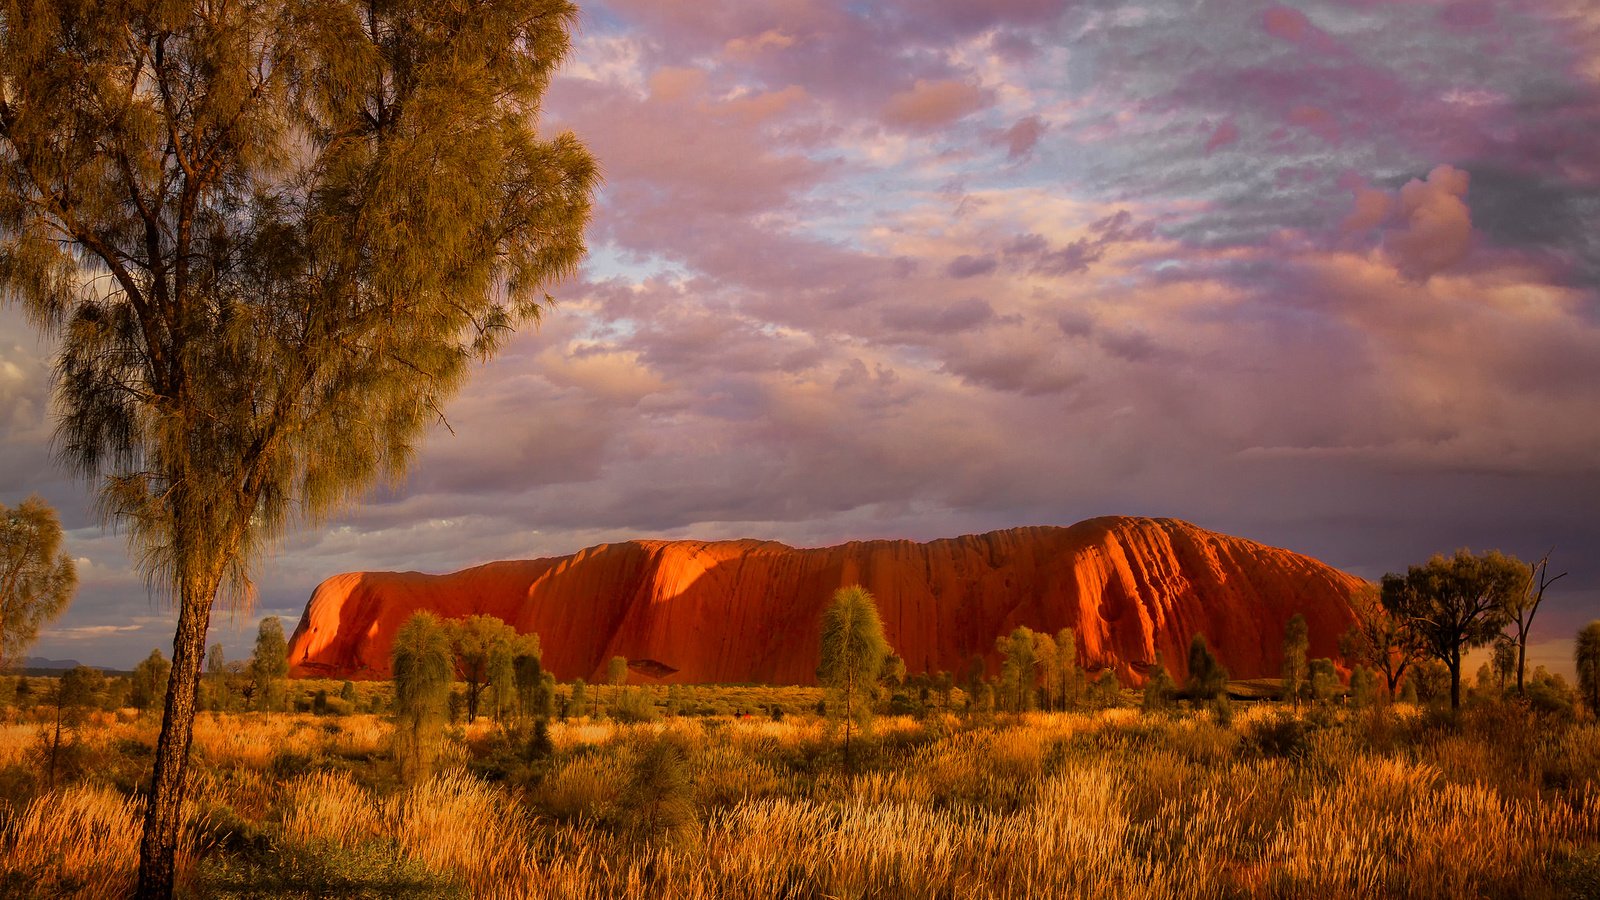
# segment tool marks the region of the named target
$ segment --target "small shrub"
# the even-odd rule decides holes
[[[1250,722],[1245,732],[1246,745],[1255,755],[1266,758],[1304,759],[1311,752],[1311,728],[1306,721],[1288,711],[1278,711]]]
[[[609,715],[618,722],[629,723],[654,722],[660,717],[651,696],[639,687],[622,688],[620,695],[615,698],[612,705],[608,710]]]

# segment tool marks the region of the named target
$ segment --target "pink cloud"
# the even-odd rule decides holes
[[[1297,42],[1304,38],[1310,27],[1309,21],[1305,15],[1298,10],[1282,6],[1267,9],[1263,14],[1263,26],[1268,34],[1288,41]]]
[[[953,79],[931,80],[918,79],[912,88],[893,94],[883,107],[882,118],[888,124],[913,130],[931,130],[950,124],[986,106],[991,99],[990,93],[968,82]]]
[[[1388,218],[1393,204],[1392,199],[1388,193],[1368,186],[1364,182],[1353,185],[1354,201],[1354,209],[1341,225],[1341,229],[1348,233],[1367,231],[1380,225]]]
[[[1221,123],[1215,130],[1205,144],[1205,151],[1208,155],[1216,150],[1230,146],[1236,143],[1241,135],[1239,129],[1233,120],[1229,119]]]
[[[706,72],[700,68],[682,67],[663,67],[654,71],[649,77],[648,81],[651,97],[657,101],[670,102],[693,99],[704,93],[708,79]]]
[[[1423,281],[1460,263],[1470,251],[1473,233],[1470,210],[1465,201],[1470,179],[1468,173],[1446,164],[1435,167],[1425,181],[1413,179],[1400,190],[1397,212],[1400,227],[1385,238],[1385,251],[1402,275],[1416,281]]]
[[[1028,116],[1017,121],[1008,129],[997,136],[996,142],[1008,147],[1008,159],[1015,161],[1027,158],[1045,132],[1047,127],[1038,116]]]

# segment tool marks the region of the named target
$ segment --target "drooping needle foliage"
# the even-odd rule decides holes
[[[170,894],[183,778],[209,614],[219,592],[247,600],[249,573],[265,545],[296,521],[314,521],[354,499],[380,475],[400,476],[419,437],[470,371],[515,324],[537,318],[552,282],[573,271],[580,259],[597,166],[574,135],[538,132],[539,99],[567,49],[577,9],[566,0],[112,0],[0,5],[0,291],[57,339],[58,446],[70,467],[98,483],[105,516],[127,527],[150,584],[178,602],[179,620],[141,852],[141,896]]]

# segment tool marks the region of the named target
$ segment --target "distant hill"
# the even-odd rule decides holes
[[[1275,677],[1281,671],[1284,624],[1298,612],[1308,619],[1312,657],[1337,657],[1337,639],[1353,621],[1349,598],[1366,583],[1308,557],[1168,519],[1106,517],[1067,527],[1026,527],[924,543],[883,539],[808,550],[765,541],[625,541],[557,558],[493,563],[447,575],[358,572],[331,577],[316,588],[288,645],[292,674],[386,679],[394,634],[412,613],[427,609],[447,619],[487,613],[541,637],[545,667],[559,678],[600,678],[611,655],[625,656],[634,682],[815,683],[821,613],[838,587],[860,583],[876,594],[889,641],[913,673],[943,670],[961,675],[979,658],[991,673],[999,669],[995,640],[1020,625],[1051,633],[1068,626],[1076,631],[1079,663],[1092,670],[1113,669],[1125,684],[1140,684],[1160,653],[1173,677],[1183,679],[1191,635],[1202,632],[1236,679]]]
[[[36,672],[64,671],[83,664],[74,659],[60,660],[41,657],[27,657],[23,662],[21,668],[32,674]]]

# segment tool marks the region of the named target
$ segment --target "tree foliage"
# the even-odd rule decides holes
[[[480,614],[447,623],[456,675],[467,686],[466,709],[469,724],[476,720],[485,688],[498,680],[503,689],[496,692],[496,706],[501,700],[509,704],[514,694],[514,660],[519,636],[515,629],[498,617]]]
[[[1196,633],[1191,640],[1188,656],[1188,679],[1185,692],[1195,701],[1214,701],[1225,696],[1228,677],[1228,672],[1213,655],[1203,634]]]
[[[1297,612],[1286,624],[1283,642],[1282,690],[1283,698],[1298,703],[1306,691],[1308,674],[1307,659],[1309,648],[1308,626],[1305,617]]]
[[[393,719],[395,728],[393,750],[403,778],[413,782],[427,776],[438,751],[439,739],[448,716],[448,704],[453,678],[450,630],[433,613],[419,612],[412,615],[396,634],[391,660],[394,683]]]
[[[62,531],[56,512],[38,496],[31,496],[12,509],[0,504],[0,672],[4,672],[21,660],[36,638],[40,627],[60,616],[69,603],[77,584],[75,565],[70,555],[60,549]]]
[[[1309,662],[1307,688],[1310,698],[1316,703],[1325,704],[1341,693],[1342,687],[1334,661],[1329,658],[1317,658]]]
[[[872,697],[886,659],[892,651],[884,634],[875,599],[864,587],[857,585],[839,589],[822,616],[818,680],[835,695],[835,701],[828,704],[828,712],[843,719],[845,731],[844,743],[847,767],[852,731],[870,724],[872,712]]]
[[[1576,638],[1574,650],[1579,692],[1583,701],[1593,715],[1600,715],[1600,620],[1595,620],[1579,631]]]
[[[1465,650],[1492,642],[1510,618],[1509,607],[1526,588],[1528,567],[1514,558],[1495,551],[1477,555],[1462,549],[1449,558],[1438,554],[1421,566],[1411,566],[1405,575],[1386,574],[1381,581],[1382,604],[1390,613],[1406,622],[1428,654],[1442,663],[1449,672],[1451,709],[1460,707],[1461,663]]]
[[[548,718],[553,712],[553,677],[543,670],[541,642],[537,634],[524,634],[518,636],[512,651],[512,676],[516,686],[518,714],[522,717],[531,716]]]
[[[1020,625],[1008,635],[1004,635],[996,639],[996,650],[1002,654],[1002,660],[997,702],[1002,709],[1011,712],[1024,712],[1032,707],[1037,677],[1035,632]]]
[[[1358,664],[1352,669],[1349,687],[1353,706],[1357,708],[1369,708],[1378,704],[1380,700],[1377,686],[1377,677],[1371,669],[1363,665]]]
[[[280,619],[273,615],[261,620],[249,668],[249,672],[254,684],[254,701],[257,709],[265,711],[279,711],[285,706],[285,679],[288,673],[287,644]]]
[[[1369,587],[1351,598],[1351,607],[1356,621],[1339,640],[1340,654],[1353,663],[1365,664],[1382,676],[1387,697],[1392,700],[1398,699],[1401,684],[1408,668],[1424,653],[1421,640],[1408,621],[1392,613],[1385,607],[1377,590]]]
[[[535,319],[550,300],[545,287],[576,269],[597,168],[575,136],[538,134],[539,99],[568,48],[576,9],[566,0],[486,0],[469,3],[248,0],[222,4],[192,0],[59,0],[0,8],[0,292],[60,341],[56,367],[59,448],[73,470],[98,482],[104,515],[129,528],[141,568],[180,605],[171,682],[147,806],[138,891],[142,897],[170,894],[195,696],[211,607],[219,592],[247,601],[249,574],[265,546],[298,520],[314,522],[354,500],[381,475],[399,478],[419,437],[468,374],[517,323]]]
[[[1177,693],[1177,686],[1167,669],[1158,650],[1155,666],[1148,676],[1142,692],[1142,709],[1147,712],[1163,711],[1171,708],[1174,704]]]
[[[150,708],[165,694],[171,666],[158,649],[153,649],[150,654],[135,667],[131,675],[129,701],[131,706],[142,711]]]

